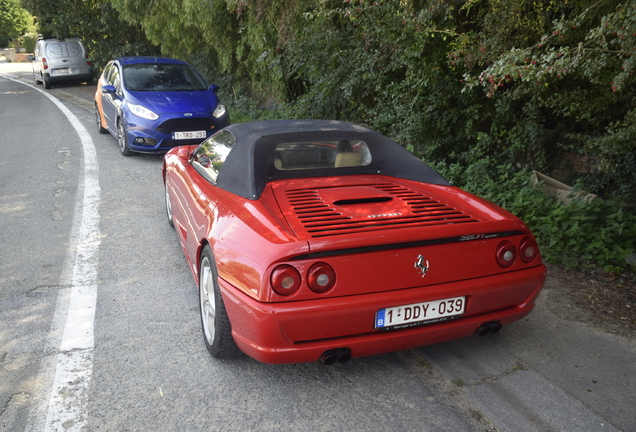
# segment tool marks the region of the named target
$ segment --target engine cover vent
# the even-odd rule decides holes
[[[289,223],[299,235],[300,228],[313,238],[407,227],[422,227],[463,223],[479,222],[479,220],[459,209],[428,196],[421,192],[401,183],[377,183],[327,187],[284,190],[284,199],[277,194]]]

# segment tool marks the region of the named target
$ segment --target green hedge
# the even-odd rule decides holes
[[[600,269],[606,272],[619,272],[630,268],[626,260],[636,249],[636,217],[624,203],[599,198],[591,202],[575,200],[565,205],[546,195],[538,188],[530,184],[531,172],[524,170],[515,170],[511,164],[498,164],[492,157],[484,157],[469,166],[463,166],[459,163],[446,164],[438,163],[431,165],[455,185],[495,203],[521,218],[531,229],[537,237],[544,258],[548,263],[562,264],[569,267]]]

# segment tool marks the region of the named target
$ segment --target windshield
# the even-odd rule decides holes
[[[161,64],[153,63],[151,64],[135,64],[125,65],[123,69],[124,86],[127,90],[134,91],[203,91],[208,89],[208,85],[191,66],[182,64]]]

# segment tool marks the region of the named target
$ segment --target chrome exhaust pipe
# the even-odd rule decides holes
[[[327,350],[320,356],[320,360],[323,364],[328,366],[332,365],[336,363],[338,359],[339,358],[335,356],[334,350]]]
[[[351,352],[349,348],[341,348],[339,349],[339,353],[338,362],[342,364],[343,364],[349,361],[352,357]]]
[[[502,326],[502,325],[495,321],[490,321],[480,325],[476,332],[477,333],[481,336],[485,336],[489,334],[493,334],[497,333],[501,330]]]
[[[349,348],[338,348],[325,351],[320,357],[320,361],[325,365],[329,366],[334,364],[337,362],[341,363],[345,363],[351,359],[351,352]]]

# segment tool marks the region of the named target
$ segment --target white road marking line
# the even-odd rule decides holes
[[[44,428],[45,432],[60,431],[80,431],[86,426],[88,390],[92,374],[94,339],[94,321],[97,293],[96,283],[97,279],[98,250],[100,241],[99,220],[99,207],[101,192],[98,175],[98,166],[95,147],[90,135],[74,114],[55,97],[32,85],[5,75],[1,76],[28,86],[49,98],[64,114],[75,130],[81,140],[84,159],[84,172],[80,179],[79,189],[83,187],[83,197],[81,202],[76,202],[76,217],[80,218],[79,230],[73,232],[70,242],[73,256],[69,257],[72,261],[70,301],[67,306],[58,301],[56,308],[61,307],[67,311],[66,321],[58,353],[55,376],[49,400],[46,421]],[[66,281],[61,281],[64,286]]]

